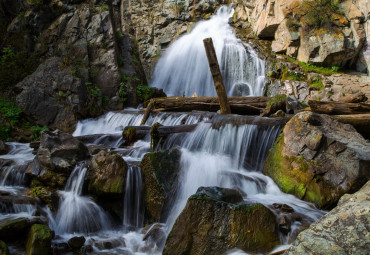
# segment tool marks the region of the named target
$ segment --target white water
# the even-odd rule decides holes
[[[199,96],[216,96],[212,78],[209,67],[203,43],[203,39],[211,37],[213,41],[216,53],[224,81],[225,88],[229,96],[244,96],[253,95],[257,96],[262,95],[265,81],[265,75],[264,62],[257,55],[251,47],[242,43],[235,35],[232,28],[228,23],[234,12],[232,6],[223,6],[209,20],[199,22],[190,33],[181,37],[170,46],[159,60],[154,71],[151,86],[155,87],[162,88],[168,96],[186,96],[191,96],[194,92]]]
[[[55,226],[52,227],[58,234],[71,233],[88,233],[108,229],[111,227],[108,217],[102,209],[93,201],[90,198],[81,196],[83,184],[87,169],[83,164],[80,164],[75,167],[66,184],[65,190],[59,192],[61,196],[58,213],[55,218],[50,222],[55,222]]]

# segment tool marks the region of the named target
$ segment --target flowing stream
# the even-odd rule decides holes
[[[258,202],[270,207],[274,203],[287,204],[310,223],[320,218],[325,212],[316,209],[313,205],[281,192],[275,183],[261,172],[266,155],[281,131],[281,126],[278,122],[267,125],[252,124],[243,116],[221,116],[214,113],[195,112],[191,113],[153,113],[146,122],[146,127],[158,122],[166,126],[198,124],[193,132],[169,135],[164,141],[161,149],[179,148],[181,152],[180,175],[178,182],[178,192],[173,195],[173,200],[164,223],[158,226],[168,235],[176,219],[183,209],[189,196],[193,195],[200,186],[216,186],[237,189],[243,196],[245,202]],[[119,224],[113,223],[106,212],[91,198],[83,194],[83,184],[88,171],[87,162],[79,162],[70,175],[64,190],[58,191],[60,197],[59,208],[55,214],[44,208],[48,215],[49,225],[58,235],[54,243],[61,243],[76,235],[85,235],[87,245],[91,245],[94,254],[161,254],[164,244],[155,243],[145,237],[144,224],[144,196],[143,177],[139,164],[143,157],[150,149],[150,137],[146,136],[131,146],[122,147],[123,141],[121,135],[123,129],[127,126],[139,126],[144,113],[135,110],[117,112],[110,112],[98,118],[79,121],[73,136],[84,136],[85,144],[93,146],[105,146],[108,150],[121,155],[128,165],[123,201],[122,220]],[[212,37],[215,45],[228,95],[262,95],[264,87],[264,64],[250,47],[236,38],[228,22],[233,13],[233,8],[226,6],[221,8],[210,20],[199,22],[191,33],[183,36],[170,46],[156,67],[151,85],[162,88],[169,95],[183,95],[190,96],[195,92],[200,96],[214,96],[215,94],[202,40],[207,37]],[[25,172],[27,165],[34,157],[28,144],[8,143],[11,148],[9,154],[0,157],[0,190],[16,197],[22,197],[25,191]],[[37,207],[26,199],[12,205],[0,202],[0,219],[13,215],[33,216]],[[290,236],[302,223],[293,221],[291,233],[281,236],[281,244],[291,243]]]
[[[183,36],[177,40],[170,46],[159,60],[155,68],[151,82],[151,86],[162,88],[168,96],[192,96],[194,92],[199,96],[216,96],[211,73],[209,67],[203,43],[203,39],[211,37],[213,41],[227,93],[230,96],[262,95],[265,81],[265,73],[264,62],[258,58],[254,50],[236,37],[232,28],[228,23],[234,12],[232,6],[223,6],[209,20],[199,22],[190,33]]]

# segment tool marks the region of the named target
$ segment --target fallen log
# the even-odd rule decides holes
[[[346,124],[350,124],[361,134],[367,139],[370,139],[370,114],[358,114],[354,115],[333,115],[332,117],[341,122]]]
[[[353,114],[370,113],[370,104],[360,103],[353,103],[335,102],[323,101],[309,100],[308,103],[310,107],[312,112],[313,112],[332,115],[344,115]]]
[[[364,102],[368,99],[363,92],[357,92],[359,93],[351,94],[340,98],[336,101],[347,103],[359,103]]]
[[[217,112],[220,108],[218,100],[216,97],[171,97],[165,98],[153,99],[153,103],[152,108],[153,111],[177,111],[181,112],[202,111]],[[232,113],[236,114],[245,115],[259,115],[266,106],[267,101],[271,99],[270,97],[229,97],[228,99]]]

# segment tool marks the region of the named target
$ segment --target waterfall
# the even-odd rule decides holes
[[[32,153],[33,149],[28,144],[18,143],[6,143],[10,148],[9,153],[5,155],[0,155],[0,167],[3,169],[0,173],[0,186],[4,186],[8,185],[13,186],[22,186],[24,182],[25,171],[27,167],[26,163],[32,161],[35,156]]]
[[[55,220],[54,230],[59,234],[68,233],[86,233],[95,232],[99,230],[110,229],[110,223],[108,218],[104,211],[93,201],[89,198],[81,196],[84,180],[87,170],[83,163],[77,165],[71,174],[66,184],[65,190],[60,192],[61,198],[58,211]]]
[[[272,179],[266,176],[261,173],[263,163],[267,154],[280,132],[280,126],[261,127],[254,125],[238,125],[228,124],[213,127],[211,123],[202,123],[198,125],[197,129],[183,137],[178,144],[181,148],[181,172],[179,181],[180,191],[167,220],[168,231],[171,229],[176,219],[185,206],[188,198],[195,193],[200,186],[216,186],[235,189],[239,191],[243,196],[245,201],[261,203],[267,206],[277,202],[287,204],[293,208],[296,212],[307,216],[313,222],[322,216],[323,212],[312,207],[309,203],[301,201],[293,196],[282,193]],[[173,144],[171,145],[167,143],[170,148]],[[178,140],[174,139],[173,142]]]
[[[181,37],[170,46],[159,60],[155,68],[150,86],[161,88],[166,92],[168,96],[181,96],[184,92],[186,96],[190,96],[195,92],[199,96],[216,96],[211,73],[209,67],[203,43],[203,39],[210,37],[212,38],[223,78],[226,91],[229,96],[246,96],[251,95],[258,96],[262,95],[265,81],[265,77],[264,62],[260,59],[252,48],[245,44],[235,36],[232,28],[228,23],[234,12],[232,6],[223,6],[209,20],[199,22],[190,33]]]
[[[144,201],[143,196],[143,186],[141,168],[137,166],[130,165],[128,169],[126,182],[126,186],[124,198],[124,209],[123,224],[126,228],[131,229],[137,229],[143,227],[144,220],[143,201]]]

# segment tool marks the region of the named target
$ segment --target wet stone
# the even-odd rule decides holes
[[[84,236],[75,236],[68,240],[68,245],[73,249],[79,249],[84,245],[86,240]]]

